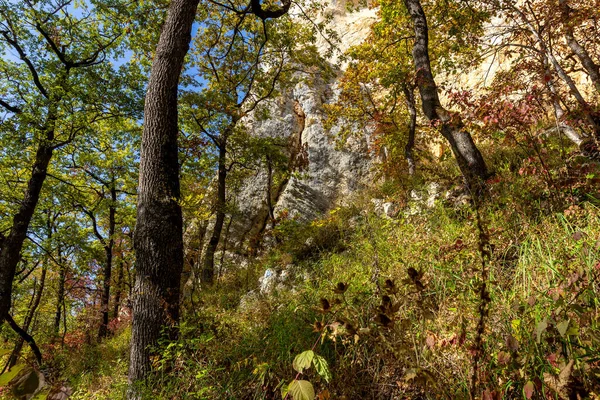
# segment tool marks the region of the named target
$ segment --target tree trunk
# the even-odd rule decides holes
[[[67,273],[66,267],[62,259],[62,253],[61,248],[59,243],[57,251],[58,252],[59,270],[59,277],[56,300],[56,308],[54,322],[54,333],[53,340],[59,337],[60,330],[60,325],[62,317],[62,312],[64,301],[65,293],[66,271]]]
[[[556,121],[556,128],[559,134],[562,133],[572,142],[578,146],[582,146],[583,140],[580,135],[576,132],[574,128],[565,123],[563,120],[565,116],[565,111],[561,105],[559,95],[552,80],[546,80],[546,85],[551,95],[554,113]],[[547,56],[542,53],[542,62],[546,76],[550,74],[550,70]]]
[[[416,126],[417,117],[415,97],[414,96],[414,87],[410,87],[404,83],[403,89],[406,104],[409,115],[408,134],[408,139],[405,148],[405,156],[408,166],[408,172],[411,177],[416,173],[416,165],[413,152],[415,144]]]
[[[524,13],[517,7],[513,5],[512,10],[516,12],[532,34],[539,45],[542,52],[547,58],[559,77],[564,81],[572,95],[576,100],[585,116],[588,122],[592,127],[596,137],[600,137],[600,117],[594,113],[592,109],[579,90],[575,82],[562,67],[540,34],[535,28]]]
[[[179,203],[180,195],[178,151],[178,125],[177,104],[179,79],[191,38],[191,32],[199,0],[173,0],[170,4],[154,58],[145,101],[144,120],[140,160],[137,213],[134,247],[136,255],[136,269],[133,299],[133,314],[129,377],[130,389],[128,393],[128,399],[139,399],[140,395],[134,384],[147,378],[151,370],[151,347],[156,345],[165,326],[173,337],[176,333],[175,327],[179,319],[179,288],[183,263],[182,213]]]
[[[117,276],[115,283],[115,292],[114,299],[112,315],[114,319],[119,317],[119,311],[120,307],[123,288],[124,270],[124,262],[122,258],[118,265]]]
[[[12,286],[17,265],[20,260],[22,247],[33,215],[39,199],[43,184],[47,175],[47,169],[53,153],[52,143],[54,139],[57,116],[56,105],[50,105],[44,131],[44,136],[38,146],[32,171],[23,199],[20,204],[19,209],[12,222],[12,226],[8,235],[3,241],[0,251],[0,321],[4,321],[4,316],[8,315],[11,304]]]
[[[227,175],[226,162],[226,152],[227,138],[225,134],[218,145],[219,150],[218,169],[218,186],[216,208],[216,216],[214,228],[205,253],[201,278],[202,282],[211,285],[214,283],[214,256],[219,243],[225,218],[226,198],[226,179]]]
[[[233,215],[230,215],[230,217],[227,226],[226,226],[224,239],[222,249],[220,260],[219,269],[218,273],[217,278],[221,277],[223,272],[224,260],[226,252],[228,248],[229,236],[233,220]]]
[[[593,60],[587,51],[575,38],[570,16],[571,10],[566,0],[559,0],[559,4],[561,11],[562,20],[565,31],[565,37],[567,44],[580,61],[588,74],[597,92],[600,93],[600,68]]]
[[[102,320],[99,328],[98,337],[101,339],[106,337],[108,333],[110,292],[113,257],[114,238],[116,223],[116,210],[117,194],[114,179],[112,180],[110,190],[111,198],[111,202],[109,206],[109,222],[108,239],[105,243],[104,249],[105,251],[106,260],[103,273],[103,288],[100,307],[102,314]]]
[[[450,144],[459,167],[467,184],[473,191],[478,192],[482,189],[487,175],[487,168],[483,158],[475,144],[470,134],[462,129],[462,125],[458,116],[452,115],[442,107],[431,67],[428,48],[428,27],[426,17],[422,8],[420,0],[404,0],[413,23],[415,35],[413,50],[413,57],[416,73],[416,82],[418,86],[422,102],[423,112],[432,124],[441,126],[441,133]]]
[[[24,332],[29,332],[29,328],[34,317],[41,300],[42,294],[44,289],[45,281],[47,270],[47,266],[45,263],[43,266],[39,284],[37,290],[34,290],[34,296],[33,301],[29,308],[26,316],[23,323],[22,328]],[[24,343],[24,339],[22,336],[17,342],[9,359],[8,366],[9,369],[13,367],[16,364]]]

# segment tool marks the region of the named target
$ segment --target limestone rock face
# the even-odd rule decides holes
[[[360,132],[342,145],[338,145],[336,134],[339,128],[334,127],[329,132],[324,126],[323,104],[334,100],[336,93],[336,81],[325,82],[318,78],[308,82],[302,81],[284,96],[269,103],[269,118],[261,121],[253,121],[249,123],[253,134],[260,137],[272,137],[282,139],[288,143],[286,154],[290,161],[293,174],[285,181],[271,187],[271,211],[267,202],[269,175],[265,164],[245,181],[236,200],[238,211],[234,225],[238,243],[250,241],[264,231],[267,226],[271,212],[276,217],[283,214],[304,221],[313,220],[354,192],[365,187],[373,178],[372,168],[373,162],[369,154],[368,132]]]
[[[341,128],[334,126],[330,131],[324,127],[325,117],[323,105],[335,101],[338,92],[336,79],[325,81],[321,77],[306,76],[298,84],[279,98],[271,101],[267,105],[269,118],[263,120],[251,118],[246,122],[252,134],[258,137],[269,137],[282,139],[288,143],[286,151],[293,173],[290,178],[278,185],[271,185],[270,192],[268,167],[264,165],[245,181],[236,199],[237,210],[232,231],[233,241],[241,245],[250,244],[264,232],[268,225],[271,214],[277,217],[283,214],[304,221],[313,220],[355,192],[366,187],[373,179],[373,160],[369,153],[369,132],[358,132],[341,146],[337,134]],[[346,0],[332,0],[325,12],[333,16],[332,27],[341,39],[341,50],[345,52],[350,46],[361,43],[368,34],[371,25],[376,19],[376,10],[369,8],[348,12]],[[323,54],[327,51],[327,43],[321,41],[318,45]],[[340,77],[344,65],[337,71]],[[271,211],[268,199],[269,194],[271,198]],[[337,61],[334,56],[332,63]]]
[[[243,253],[254,248],[270,225],[271,216],[278,217],[284,215],[304,221],[313,220],[358,190],[366,187],[373,179],[373,161],[369,154],[369,132],[359,132],[341,145],[336,134],[341,130],[335,126],[330,130],[325,128],[324,104],[334,102],[338,94],[336,78],[327,81],[319,76],[301,74],[297,84],[283,93],[279,98],[261,104],[266,108],[268,117],[250,116],[244,122],[252,135],[262,138],[277,138],[278,142],[286,144],[282,150],[289,160],[288,170],[292,172],[283,180],[279,175],[275,180],[264,159],[237,190],[232,202],[235,210],[229,235],[227,249],[235,248]],[[331,0],[324,13],[332,15],[333,22],[331,26],[341,39],[340,50],[344,51],[366,39],[371,25],[376,19],[376,10],[367,8],[348,13],[346,0]],[[322,54],[326,53],[328,44],[323,40],[317,44]],[[344,66],[333,67],[340,77]],[[338,61],[334,58],[327,60],[333,65]],[[209,223],[208,232],[212,229]]]

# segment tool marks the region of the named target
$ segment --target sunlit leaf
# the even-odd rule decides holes
[[[314,400],[316,396],[315,397],[315,392],[312,384],[305,380],[294,380],[289,386],[289,392],[291,395],[293,400]]]
[[[304,369],[310,368],[312,362],[315,355],[312,350],[308,350],[301,353],[296,356],[293,362],[293,368],[298,372],[302,373]]]
[[[316,355],[315,355],[312,361],[313,364],[318,374],[328,383],[331,381],[331,373],[328,367],[328,363],[327,362],[322,356]]]
[[[0,387],[4,387],[5,386],[13,380],[26,366],[26,364],[18,364],[14,366],[11,369],[4,373],[0,375]]]

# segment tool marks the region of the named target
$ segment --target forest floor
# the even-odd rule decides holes
[[[495,174],[488,182],[489,196],[479,211],[480,223],[469,201],[459,204],[439,198],[432,206],[414,204],[415,193],[425,193],[432,180],[448,188],[459,180],[450,158],[442,169],[425,169],[420,178],[398,178],[359,195],[309,225],[290,220],[281,222],[273,233],[280,243],[244,268],[228,265],[216,286],[187,301],[179,340],[165,343],[154,361],[159,374],[148,388],[148,399],[252,399],[311,398],[312,390],[317,399],[409,399],[428,398],[541,399],[600,398],[600,190],[600,170],[597,164],[578,157],[564,158],[560,150],[543,151],[539,159],[513,149],[503,149],[488,157]],[[62,375],[74,390],[73,399],[116,399],[124,396],[126,386],[129,328],[123,325],[107,342],[62,352]],[[399,206],[399,215],[390,218],[374,208],[373,197]],[[279,279],[261,293],[259,279],[269,267]],[[486,280],[489,296],[481,292],[482,280]]]

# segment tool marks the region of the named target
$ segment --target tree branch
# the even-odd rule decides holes
[[[19,326],[18,325],[10,314],[6,314],[5,319],[11,327],[22,339],[28,343],[35,356],[36,360],[41,367],[42,364],[42,355],[33,337],[30,335]]]

